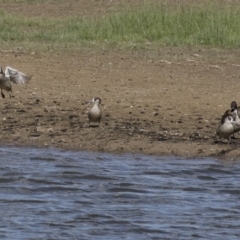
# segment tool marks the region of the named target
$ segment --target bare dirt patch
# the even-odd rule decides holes
[[[14,86],[12,99],[6,98],[0,100],[2,105],[0,122],[1,126],[0,140],[2,144],[45,147],[56,147],[65,149],[116,152],[121,153],[126,152],[165,155],[174,155],[190,157],[221,156],[238,158],[240,154],[239,146],[240,139],[233,140],[231,144],[220,144],[215,134],[222,114],[229,108],[231,101],[235,100],[240,104],[237,93],[240,86],[240,51],[226,50],[210,50],[198,48],[192,49],[166,48],[152,50],[80,50],[72,52],[26,53],[0,50],[1,64],[4,67],[8,65],[34,76],[30,83],[24,87]],[[89,106],[84,103],[94,97],[102,98],[103,121],[98,128],[88,128],[87,113]],[[97,1],[102,3],[106,1]]]

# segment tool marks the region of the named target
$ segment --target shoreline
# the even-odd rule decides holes
[[[74,147],[64,146],[60,144],[46,145],[31,143],[32,144],[20,143],[14,144],[10,143],[6,143],[1,142],[1,147],[20,148],[52,149],[64,151],[73,151],[98,153],[115,154],[119,155],[126,154],[133,154],[150,156],[169,157],[177,157],[190,159],[209,158],[215,158],[227,160],[239,160],[240,156],[240,150],[235,142],[233,146],[223,146],[219,150],[219,146],[215,144],[210,145],[206,143],[204,144],[197,142],[192,142],[164,143],[146,144],[146,148],[138,147],[143,145],[135,142],[130,142],[129,147],[125,147],[118,143],[113,143],[112,145],[100,148],[100,147],[93,148],[88,146],[89,147]],[[120,145],[117,148],[116,145]],[[110,148],[110,150],[107,149]]]
[[[156,52],[137,51],[133,54],[126,51],[115,51],[74,53],[28,54],[16,55],[10,52],[0,52],[0,56],[4,61],[5,66],[11,66],[29,75],[33,75],[33,79],[24,87],[13,85],[13,99],[6,98],[1,100],[2,116],[0,122],[2,129],[0,135],[1,143],[13,146],[42,147],[55,147],[67,150],[77,150],[113,153],[125,153],[187,157],[218,157],[239,159],[240,155],[239,139],[234,139],[231,144],[220,144],[216,135],[216,131],[223,113],[230,107],[230,103],[234,100],[239,103],[236,90],[240,87],[239,77],[240,73],[238,51],[228,50],[213,51],[192,49],[174,49],[170,52],[160,49]],[[87,112],[91,106],[84,103],[94,97],[100,97],[102,101],[101,108],[103,112],[103,118],[100,127],[88,128]]]

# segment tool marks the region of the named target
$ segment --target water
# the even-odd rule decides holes
[[[59,239],[127,239],[131,240],[152,239],[207,239],[240,240],[240,162],[232,163],[222,162],[215,159],[189,159],[135,155],[116,155],[81,152],[71,152],[49,149],[5,148],[0,149],[0,239]]]

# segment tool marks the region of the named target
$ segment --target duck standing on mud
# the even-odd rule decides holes
[[[216,132],[220,139],[220,143],[221,142],[221,138],[225,138],[228,139],[228,144],[230,144],[231,138],[230,136],[235,132],[240,131],[240,124],[239,124],[235,121],[234,120],[236,114],[235,112],[232,116],[228,115],[223,121],[219,127],[218,127]]]
[[[101,103],[101,99],[99,97],[95,97],[97,98],[94,98],[90,101],[87,103],[91,103],[95,104],[93,106],[88,113],[89,125],[90,128],[90,123],[93,122],[98,122],[100,124],[102,116],[102,112],[100,108],[99,107]]]
[[[25,74],[19,71],[8,66],[7,66],[4,73],[2,67],[0,67],[0,82],[1,94],[2,98],[5,98],[5,96],[3,92],[2,91],[3,89],[9,92],[12,92],[12,84],[10,83],[19,84],[25,84],[30,80],[32,76],[28,76]],[[11,95],[10,93],[10,97],[11,99]]]

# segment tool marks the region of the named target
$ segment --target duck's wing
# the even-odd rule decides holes
[[[27,76],[27,75],[19,71],[8,66],[7,66],[5,70],[5,76],[10,79],[11,82],[15,84],[26,84],[31,78],[31,76]]]
[[[231,113],[231,110],[226,110],[224,114],[222,116],[221,120],[221,124],[223,124],[227,121],[229,116],[233,117],[234,119],[235,113],[234,115],[232,111]]]

